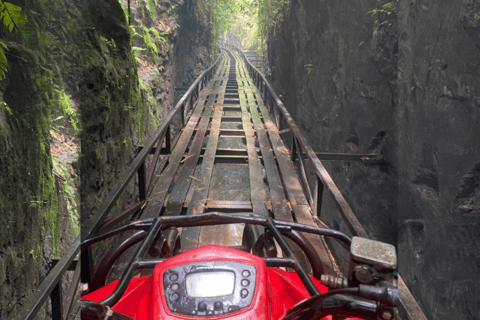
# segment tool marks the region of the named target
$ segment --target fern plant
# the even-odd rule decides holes
[[[23,12],[21,8],[10,3],[0,0],[0,20],[2,20],[6,28],[12,33],[15,28],[17,31],[24,26],[27,20],[25,13]],[[5,42],[0,38],[0,80],[4,79],[7,71],[8,63],[5,53],[5,49],[7,49]]]
[[[144,32],[143,37],[143,38],[146,48],[150,50],[153,59],[156,63],[156,59],[158,54],[158,48],[156,44],[152,42],[150,31],[151,30],[147,28],[143,25],[141,26]]]
[[[155,43],[157,46],[161,46],[163,50],[162,50],[163,55],[166,55],[168,51],[168,47],[167,40],[168,32],[164,32],[166,31],[160,33],[158,30],[152,27],[152,28],[149,29],[152,34],[153,34],[155,39]]]
[[[177,8],[178,4],[176,4],[168,8],[167,13],[169,15]]]
[[[159,0],[145,0],[150,17],[152,21],[155,21],[156,16],[156,12],[157,2]]]

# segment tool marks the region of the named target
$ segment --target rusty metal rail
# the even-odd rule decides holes
[[[322,153],[315,153],[284,105],[262,73],[251,63],[245,53],[237,47],[229,45],[229,48],[237,52],[243,59],[250,75],[259,91],[262,98],[269,107],[269,111],[274,117],[276,126],[280,132],[292,133],[289,138],[290,142],[289,144],[293,162],[297,162],[301,174],[302,184],[307,192],[312,211],[315,216],[322,220],[321,211],[324,190],[328,193],[352,235],[369,238],[364,228],[360,223],[340,191],[319,159],[318,155],[322,156]],[[398,285],[400,292],[400,297],[399,314],[402,319],[417,320],[425,320],[427,319],[417,302],[407,287],[401,276],[399,274]],[[310,167],[316,174],[313,189],[307,177],[306,165]],[[372,159],[375,155],[361,155],[361,157],[366,157]]]

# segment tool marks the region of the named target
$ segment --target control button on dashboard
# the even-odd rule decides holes
[[[207,316],[210,315],[214,315],[214,311],[212,310],[207,310],[206,314]]]
[[[207,307],[206,303],[204,302],[200,302],[198,305],[198,311],[202,311],[200,312],[206,311]]]
[[[243,277],[247,277],[250,276],[250,271],[246,270],[242,270],[244,271],[242,273]]]
[[[249,292],[248,291],[247,289],[242,289],[241,292],[241,297],[243,298],[247,297]]]
[[[170,279],[171,281],[175,281],[178,280],[178,275],[176,274],[172,274],[171,276],[170,274]]]
[[[217,310],[222,310],[223,308],[223,303],[219,301],[216,301],[214,304],[214,309]]]
[[[178,290],[179,286],[177,283],[173,283],[175,284],[172,284],[171,289],[174,291]]]
[[[241,281],[241,285],[245,287],[247,287],[250,283],[250,281],[246,279],[244,279]]]
[[[178,293],[173,293],[171,296],[171,300],[174,302],[177,302],[178,301],[180,297]]]
[[[234,305],[233,306],[229,306],[228,310],[229,312],[236,311],[242,309],[238,306]]]

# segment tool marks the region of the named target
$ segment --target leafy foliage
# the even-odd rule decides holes
[[[252,39],[252,44],[257,44],[257,49],[262,56],[267,49],[267,44],[268,34],[271,28],[281,21],[282,17],[281,10],[283,6],[288,4],[290,2],[287,0],[258,0],[258,18],[257,27],[255,31],[254,37]]]
[[[163,49],[163,53],[165,56],[168,51],[168,45],[166,37],[168,36],[168,32],[164,32],[166,31],[160,33],[157,29],[153,28],[149,28],[150,32],[154,35],[155,41],[156,46],[161,46]]]
[[[314,68],[312,64],[306,64],[305,66],[305,70],[306,70],[309,76],[310,78],[313,72],[314,72]]]
[[[169,16],[178,6],[178,4],[176,4],[168,8],[167,13]]]
[[[280,21],[282,17],[281,10],[285,5],[289,3],[289,0],[207,0],[199,3],[200,10],[209,10],[211,13],[209,22],[212,26],[212,32],[215,40],[213,46],[215,52],[218,47],[218,43],[222,35],[225,36],[229,31],[241,40],[241,45],[248,47],[255,46],[261,55],[267,50],[267,44],[268,34],[273,26]]]
[[[5,1],[0,0],[0,19],[3,19],[4,24],[11,33],[14,28],[22,28],[25,24],[27,19],[25,14],[20,7],[14,5],[8,2],[3,2]]]
[[[4,79],[5,77],[5,72],[6,74],[8,64],[4,49],[6,49],[7,48],[3,40],[1,38],[0,40],[0,80]]]
[[[152,41],[151,35],[150,33],[150,29],[149,29],[143,25],[141,26],[144,32],[143,37],[143,38],[146,48],[150,50],[153,59],[155,62],[158,54],[158,49],[157,45],[153,42]]]
[[[152,21],[155,21],[156,15],[156,11],[157,1],[159,0],[144,0],[147,6],[147,9],[149,13],[150,17]]]
[[[394,0],[394,1],[389,2],[382,5],[381,8],[371,10],[371,11],[366,12],[366,14],[370,14],[373,16],[377,16],[378,14],[382,14],[391,15],[396,9],[397,4],[398,0]],[[374,38],[378,33],[379,27],[384,24],[388,24],[388,26],[391,26],[391,23],[387,20],[384,21],[380,23],[378,19],[376,19],[375,22],[375,28],[373,34]]]
[[[6,28],[11,32],[15,29],[19,29],[23,28],[27,20],[25,13],[21,9],[21,8],[10,3],[0,0],[0,20],[2,20]],[[7,71],[8,64],[4,49],[7,49],[5,42],[0,38],[0,80],[3,80]]]

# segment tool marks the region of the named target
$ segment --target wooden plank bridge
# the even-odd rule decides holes
[[[175,241],[180,241],[181,252],[210,242],[242,249],[251,248],[262,233],[261,227],[240,223],[211,226],[188,226],[167,235],[157,247],[145,244],[147,233],[137,221],[154,221],[159,217],[193,216],[211,212],[236,213],[251,213],[257,216],[315,227],[327,227],[321,220],[321,211],[324,194],[330,197],[351,234],[366,237],[366,233],[324,167],[267,81],[240,51],[225,48],[213,66],[202,73],[170,113],[147,144],[143,146],[115,189],[111,191],[96,215],[82,226],[81,245],[79,238],[66,255],[60,260],[21,314],[21,319],[31,319],[50,295],[54,306],[54,319],[68,319],[71,312],[73,296],[66,297],[62,303],[61,276],[70,269],[81,251],[81,278],[77,267],[71,287],[76,288],[80,280],[84,288],[92,291],[112,279],[118,279],[129,269],[133,274],[135,268],[145,273],[146,265],[152,265],[154,261],[132,264],[131,256],[142,255],[146,249],[161,251],[175,246]],[[304,232],[288,240],[300,263],[308,272],[340,276],[344,268],[336,260],[324,238]],[[118,226],[126,222],[130,232],[116,239],[117,252],[126,253],[121,256],[104,256],[98,265],[94,265],[90,245],[107,237],[109,232],[120,233]],[[399,276],[399,287],[401,294],[400,315],[402,319],[425,319],[421,310]],[[136,180],[138,185],[139,202],[124,212],[111,214],[116,202],[130,183]],[[318,255],[321,269],[314,270],[300,248],[309,242]],[[263,254],[269,257],[287,255],[270,239],[264,239],[265,248]],[[354,160],[355,156],[328,154],[322,154],[326,159],[344,158]],[[373,156],[363,155],[358,160]]]

